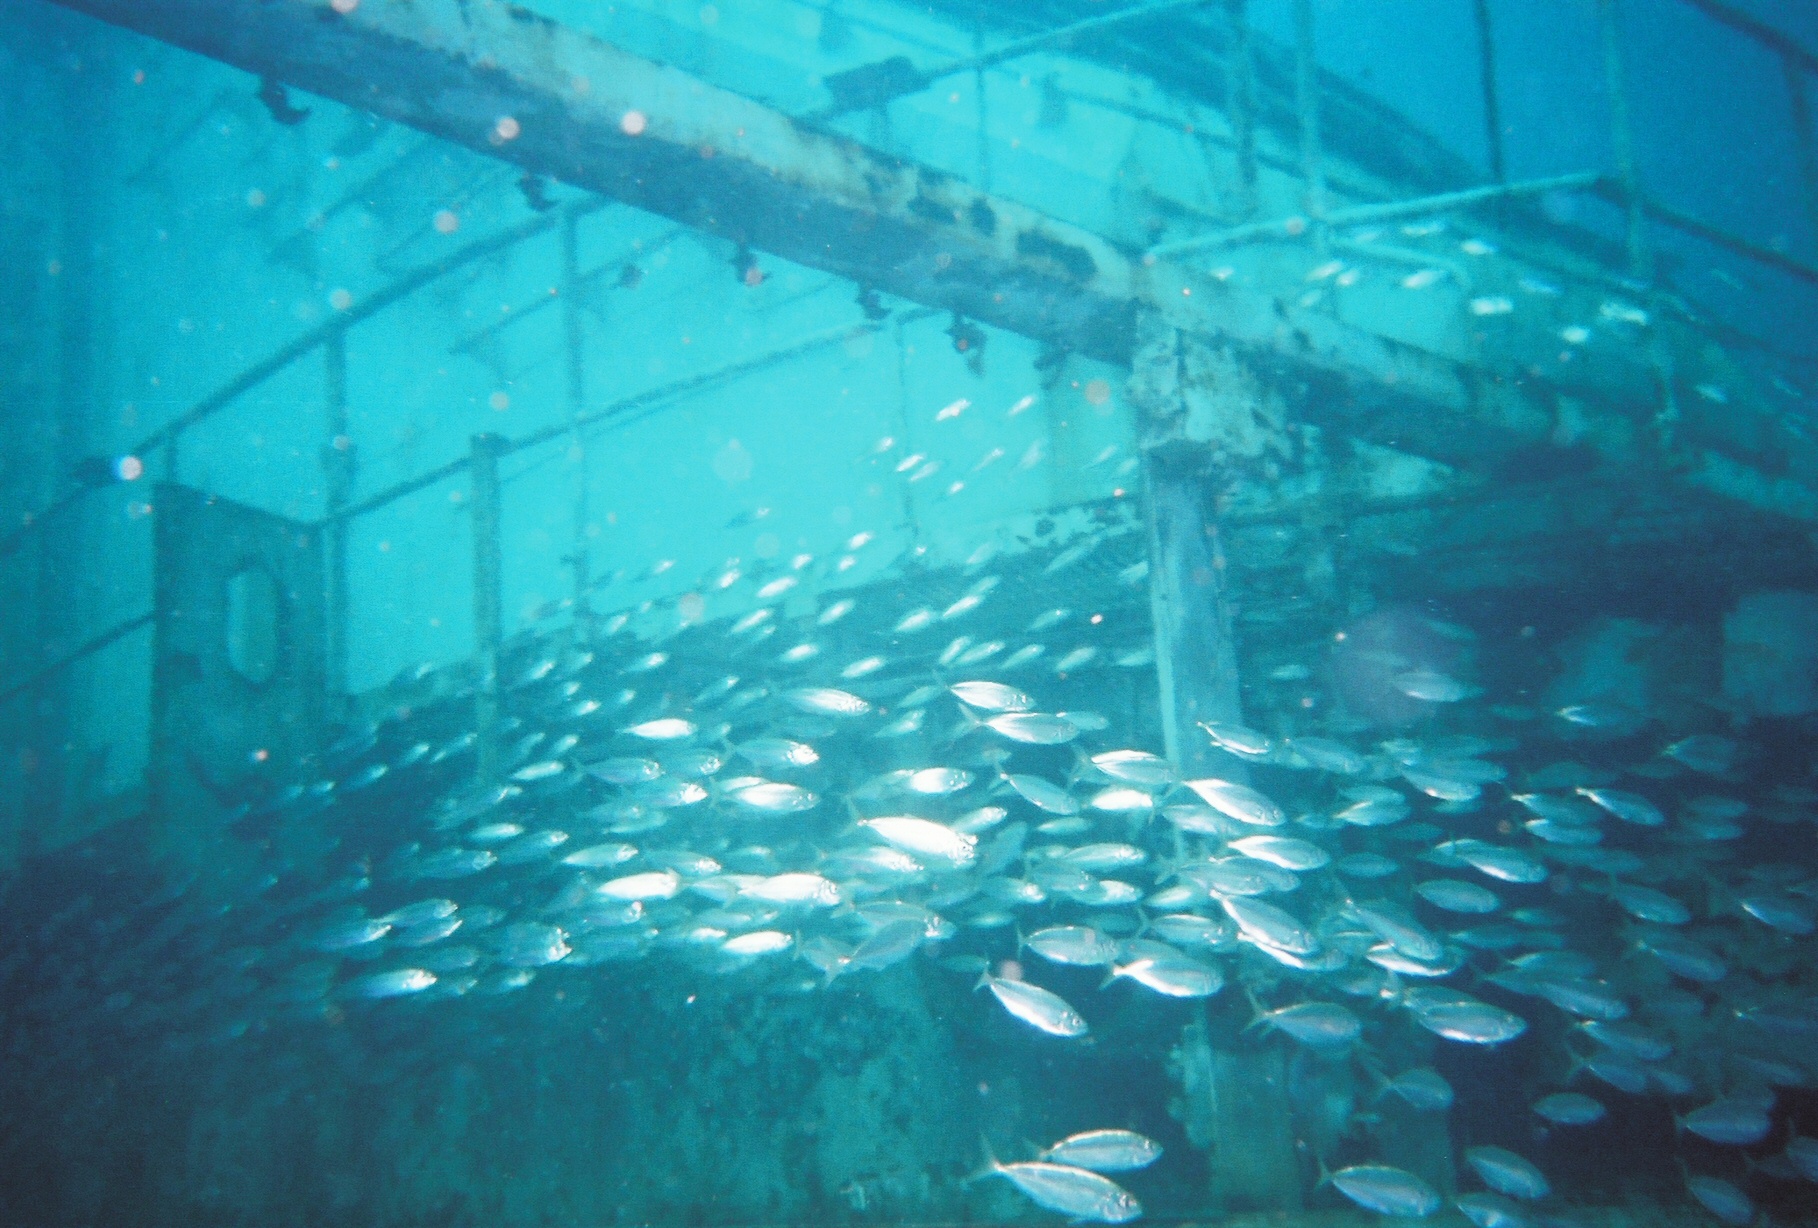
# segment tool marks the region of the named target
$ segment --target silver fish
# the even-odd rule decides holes
[[[1075,1134],[1059,1141],[1040,1153],[1040,1159],[1051,1163],[1068,1165],[1101,1173],[1110,1173],[1139,1170],[1153,1164],[1163,1153],[1161,1146],[1141,1134],[1122,1129],[1098,1129]]]
[[[1657,827],[1665,823],[1664,816],[1655,804],[1638,794],[1606,789],[1579,787],[1576,791],[1621,821],[1641,826]]]
[[[1453,1205],[1477,1228],[1529,1228],[1530,1221],[1517,1205],[1494,1193],[1470,1192],[1457,1196]]]
[[[1501,1147],[1485,1145],[1467,1148],[1464,1153],[1466,1161],[1486,1185],[1506,1196],[1531,1201],[1535,1201],[1546,1197],[1551,1187],[1542,1173],[1529,1161],[1517,1154]]]
[[[1287,816],[1278,804],[1256,790],[1244,785],[1213,778],[1183,782],[1208,805],[1231,818],[1255,826],[1275,827],[1286,823]]]
[[[1111,979],[1125,978],[1133,980],[1156,993],[1175,998],[1205,998],[1216,994],[1224,985],[1224,975],[1215,967],[1178,954],[1168,957],[1144,957],[1113,966],[1110,975]]]
[[[1060,997],[1047,990],[1020,980],[993,976],[987,971],[981,974],[977,987],[988,987],[1000,1003],[1013,1016],[1047,1034],[1070,1038],[1086,1035],[1088,1028],[1085,1020]]]
[[[970,707],[994,713],[1019,713],[1031,710],[1035,701],[1022,691],[1002,684],[986,681],[967,681],[951,685],[948,689],[954,696]]]
[[[1036,745],[1058,745],[1070,742],[1079,735],[1079,727],[1063,716],[1026,712],[996,714],[979,724],[1012,741]]]
[[[1757,1216],[1757,1208],[1748,1195],[1734,1185],[1722,1179],[1702,1174],[1693,1174],[1686,1177],[1687,1188],[1696,1200],[1721,1221],[1739,1228],[1753,1223]]]
[[[662,766],[654,760],[642,758],[613,758],[585,766],[584,770],[593,776],[612,784],[624,786],[652,781],[661,776],[663,772]]]
[[[1458,839],[1442,843],[1436,848],[1436,852],[1455,858],[1491,877],[1511,883],[1529,884],[1543,881],[1549,876],[1546,867],[1521,851],[1473,839]]]
[[[782,698],[797,709],[812,714],[851,717],[863,715],[871,711],[871,704],[855,695],[835,688],[809,687],[784,692]]]
[[[594,845],[568,853],[561,860],[563,864],[590,869],[609,868],[623,863],[637,856],[639,850],[634,846],[623,843],[606,843]]]
[[[1199,726],[1214,744],[1231,753],[1245,759],[1258,760],[1267,758],[1274,748],[1274,741],[1266,735],[1244,726],[1229,722],[1199,721]]]
[[[867,828],[889,844],[911,855],[941,861],[954,868],[970,867],[978,858],[977,837],[939,823],[913,816],[887,816],[860,821],[859,825]]]
[[[1063,815],[1077,815],[1081,808],[1077,800],[1060,787],[1040,777],[1020,774],[1009,774],[1002,778],[1015,792],[1031,804],[1048,813]]]
[[[1321,945],[1311,931],[1292,915],[1277,907],[1256,899],[1229,896],[1219,901],[1246,939],[1261,946],[1274,948],[1296,955],[1313,955]]]
[[[999,1163],[992,1160],[987,1174],[1005,1177],[1040,1207],[1069,1216],[1070,1222],[1127,1223],[1140,1217],[1142,1209],[1137,1199],[1110,1179],[1083,1168],[1044,1162]]]
[[[470,850],[459,848],[450,848],[426,855],[415,864],[415,872],[418,877],[441,879],[450,879],[464,877],[485,870],[498,862],[497,856],[489,850]]]
[[[419,901],[391,911],[376,920],[392,925],[406,927],[444,919],[453,915],[458,909],[454,901],[442,898],[432,898]]]
[[[538,967],[559,962],[571,952],[565,933],[555,925],[531,922],[520,922],[505,926],[495,937],[501,962],[513,967],[522,968]]]
[[[597,894],[608,899],[631,901],[673,898],[681,888],[680,877],[672,870],[644,872],[613,879],[597,887]]]
[[[762,814],[797,813],[813,809],[818,805],[818,796],[809,790],[790,783],[759,780],[754,780],[736,788],[728,788],[724,795],[736,805],[744,809]]]
[[[1608,889],[1610,895],[1623,909],[1638,920],[1665,925],[1683,925],[1691,919],[1690,911],[1684,904],[1663,892],[1644,886],[1613,881]]]
[[[1349,1045],[1361,1035],[1362,1023],[1355,1014],[1341,1005],[1324,1002],[1304,1002],[1273,1010],[1264,1010],[1258,1005],[1250,1027],[1265,1026],[1280,1030],[1301,1043],[1319,1048]]]
[[[1415,1010],[1415,1018],[1426,1029],[1443,1038],[1463,1043],[1486,1045],[1502,1044],[1519,1036],[1528,1029],[1526,1021],[1514,1013],[1474,1000],[1433,1003]]]
[[[1750,1146],[1764,1139],[1771,1129],[1771,1121],[1768,1114],[1757,1101],[1740,1097],[1727,1097],[1702,1106],[1676,1119],[1679,1127],[1711,1142],[1728,1146]]]
[[[1601,1102],[1581,1093],[1569,1092],[1559,1092],[1542,1097],[1530,1107],[1539,1116],[1558,1125],[1573,1126],[1589,1125],[1601,1120],[1608,1114]]]
[[[1454,1088],[1432,1067],[1420,1067],[1403,1072],[1384,1082],[1381,1094],[1393,1093],[1417,1110],[1426,1111],[1443,1111],[1451,1106],[1455,1098]]]
[[[790,872],[777,875],[761,877],[741,887],[739,895],[776,904],[805,904],[817,907],[832,907],[841,903],[841,894],[837,884],[817,874],[804,872]]]
[[[882,970],[906,959],[928,938],[928,924],[923,920],[904,918],[884,923],[855,947],[847,958],[843,970]]]
[[[622,732],[641,739],[655,741],[673,741],[692,737],[697,731],[697,727],[693,722],[677,717],[656,719],[626,728]]]
[[[750,740],[734,748],[739,754],[760,768],[777,769],[792,767],[807,767],[819,762],[819,756],[814,747],[806,743],[779,737],[764,737]]]
[[[1391,681],[1397,690],[1411,698],[1425,702],[1442,703],[1455,703],[1478,694],[1478,690],[1446,675],[1432,670],[1414,670],[1397,675]]]
[[[1501,901],[1494,893],[1478,884],[1454,879],[1435,879],[1421,882],[1415,886],[1414,891],[1434,906],[1449,912],[1469,914],[1488,914],[1500,908]]]
[[[1315,769],[1337,774],[1355,776],[1368,770],[1368,761],[1355,751],[1339,742],[1319,737],[1299,737],[1288,740],[1286,747],[1292,757],[1296,757]]]
[[[1097,769],[1115,780],[1147,788],[1160,788],[1175,781],[1175,771],[1168,761],[1148,752],[1136,750],[1115,750],[1092,756],[1089,761]]]
[[[1055,926],[1036,931],[1024,938],[1024,944],[1048,960],[1066,965],[1081,966],[1108,966],[1118,955],[1118,943],[1090,926]]]
[[[1366,1164],[1350,1166],[1329,1175],[1330,1183],[1352,1201],[1368,1210],[1388,1216],[1422,1218],[1439,1209],[1441,1202],[1439,1194],[1421,1178],[1404,1170],[1386,1165]]]
[[[1330,862],[1330,855],[1319,846],[1298,838],[1267,835],[1253,835],[1229,841],[1228,847],[1246,856],[1255,858],[1294,872],[1307,872],[1321,868]]]

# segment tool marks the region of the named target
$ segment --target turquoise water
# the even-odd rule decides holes
[[[1674,0],[1107,5],[673,4],[0,1],[0,274],[15,308],[0,323],[0,592],[0,1223],[697,1225],[1215,1222],[1800,1223],[1818,1220],[1818,907],[1812,305],[1818,188],[1807,93],[1818,32],[1802,11]]]

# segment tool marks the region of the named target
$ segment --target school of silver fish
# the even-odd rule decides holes
[[[1032,1044],[1082,1044],[1109,1000],[1166,1003],[1249,995],[1255,1020],[1244,1043],[1291,1045],[1367,1069],[1383,1095],[1440,1114],[1468,1095],[1430,1066],[1382,1069],[1383,1037],[1411,1032],[1471,1050],[1545,1037],[1560,1047],[1557,1081],[1507,1111],[1592,1140],[1616,1100],[1650,1103],[1709,1156],[1747,1150],[1757,1180],[1818,1183],[1818,1141],[1787,1133],[1777,1096],[1818,1084],[1818,878],[1809,856],[1818,795],[1798,781],[1757,778],[1748,745],[1720,727],[1684,731],[1593,698],[1548,714],[1498,705],[1476,687],[1420,662],[1401,662],[1392,685],[1430,714],[1388,739],[1337,723],[1274,731],[1209,721],[1182,734],[1227,767],[1186,777],[1160,752],[1144,592],[1127,574],[1137,525],[1112,514],[1080,536],[907,585],[877,584],[803,605],[778,603],[805,564],[704,583],[753,588],[750,610],[647,638],[623,617],[520,636],[505,665],[497,777],[476,783],[470,695],[457,692],[354,730],[327,755],[321,779],[241,804],[231,828],[264,862],[247,897],[226,910],[178,884],[107,922],[127,953],[70,962],[58,935],[90,923],[78,903],[51,916],[0,962],[9,1007],[79,1030],[92,1015],[133,1021],[174,1048],[202,1048],[347,1011],[436,1010],[637,961],[753,987],[819,994],[917,959],[977,987],[971,1001]],[[1116,1178],[1162,1158],[1142,1134],[1094,1129],[981,1171],[1073,1222],[1127,1223],[1142,1211]],[[1553,1186],[1532,1162],[1498,1145],[1460,1145],[1468,1185],[1453,1206],[1480,1228],[1541,1223]],[[1385,1216],[1432,1216],[1445,1200],[1422,1176],[1366,1158],[1323,1177],[1344,1199]],[[1685,1191],[1726,1224],[1755,1218],[1740,1162],[1719,1171],[1689,1170]],[[332,851],[304,883],[274,852],[274,832],[323,832]],[[1101,994],[1064,996],[1052,986],[1064,968],[1102,970]],[[1035,593],[1071,592],[1069,606],[1028,604]]]

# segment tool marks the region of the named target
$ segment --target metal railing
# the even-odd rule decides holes
[[[320,351],[326,366],[322,460],[325,483],[324,515],[315,523],[325,545],[324,602],[328,691],[332,703],[347,701],[348,606],[347,539],[351,524],[449,478],[468,474],[474,539],[473,586],[478,727],[483,771],[492,767],[492,732],[497,720],[497,662],[504,641],[500,528],[503,484],[499,464],[505,458],[568,439],[580,445],[591,431],[611,424],[626,425],[681,400],[801,357],[848,343],[855,335],[882,329],[882,321],[861,321],[818,330],[783,344],[589,408],[584,404],[582,337],[576,315],[579,285],[597,280],[602,270],[581,271],[576,260],[576,222],[611,203],[593,197],[487,236],[405,274],[249,366],[133,445],[128,455],[155,458],[166,481],[179,481],[183,437],[266,381]],[[357,447],[348,436],[346,337],[351,330],[433,282],[559,228],[563,242],[564,358],[569,412],[565,418],[511,439],[491,432],[473,435],[467,452],[356,500],[353,496]],[[49,684],[70,667],[155,621],[148,611],[110,626],[0,690],[2,704]],[[65,514],[95,488],[84,486],[72,489],[0,541],[0,558],[17,550],[55,516]],[[590,588],[585,541],[577,530],[574,588],[577,605],[584,605]],[[924,319],[939,313],[914,307],[896,314],[898,321]]]

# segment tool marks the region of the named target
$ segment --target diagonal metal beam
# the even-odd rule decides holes
[[[1098,235],[977,189],[950,175],[897,159],[559,23],[492,0],[55,0],[66,7],[385,117],[741,244],[1086,355],[1128,366],[1141,318],[1153,318],[1231,349],[1280,388],[1295,390],[1306,419],[1449,462],[1506,464],[1547,443],[1553,423],[1549,389],[1389,339],[1326,312],[1118,248]],[[1613,371],[1612,405],[1651,403],[1658,391],[1625,367]],[[1788,500],[1729,482],[1778,506]]]
[[[1158,311],[1183,328],[1220,337],[1294,370],[1324,370],[1362,388],[1380,414],[1392,400],[1413,409],[1471,409],[1469,384],[1451,364],[1396,347],[1362,330],[1120,250],[1096,234],[978,190],[947,174],[896,159],[522,9],[485,0],[339,0],[278,0],[54,0],[72,9],[391,119],[754,248],[1097,358],[1128,363],[1140,314]]]
[[[763,251],[1099,356],[1117,359],[1129,349],[1139,269],[1102,239],[1011,202],[984,196],[947,175],[878,155],[843,137],[812,130],[775,110],[521,9],[482,0],[364,0],[342,13],[326,0],[56,0],[67,7],[305,90],[326,96]]]

